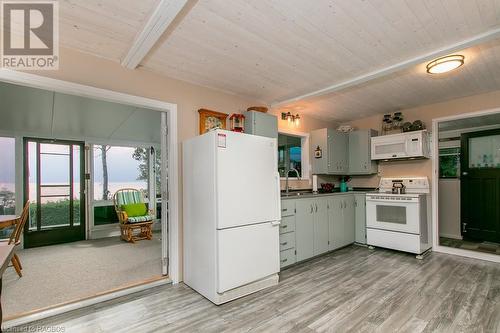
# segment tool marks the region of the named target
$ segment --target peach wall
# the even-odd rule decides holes
[[[198,109],[206,108],[230,114],[244,111],[250,105],[262,105],[258,101],[242,98],[232,94],[219,91],[158,75],[140,68],[135,70],[126,69],[116,62],[86,54],[69,49],[60,48],[60,69],[56,71],[41,71],[34,73],[39,75],[115,91],[178,104],[178,125],[179,157],[182,156],[182,149],[181,142],[198,134]],[[180,187],[179,217],[180,221],[179,231],[180,235],[179,252],[181,256],[180,265],[180,271],[182,275],[182,161],[179,161]],[[307,132],[314,128],[327,127],[323,122],[303,116],[301,125],[296,130]],[[289,126],[286,122],[280,122],[278,126]]]
[[[489,93],[471,96],[439,103],[402,110],[405,120],[412,121],[419,119],[423,121],[429,130],[432,130],[432,120],[436,118],[496,108],[500,108],[500,91],[495,91]],[[381,162],[379,166],[379,175],[388,177],[395,176],[426,176],[432,179],[432,160],[418,160],[416,161]],[[380,131],[382,114],[374,116],[360,119],[347,123],[357,128],[372,128]],[[352,186],[378,186],[378,176],[371,177],[355,177],[351,182]]]

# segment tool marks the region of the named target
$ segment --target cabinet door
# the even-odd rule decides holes
[[[328,143],[329,165],[329,174],[344,174],[348,172],[348,138],[347,134],[331,130],[328,136]]]
[[[277,117],[273,115],[265,113],[254,111],[245,112],[245,132],[251,134],[273,138],[278,138],[278,132]]]
[[[362,244],[366,244],[366,206],[365,208],[366,203],[366,199],[364,193],[363,195],[359,194],[360,195],[355,195],[355,242]]]
[[[363,170],[364,163],[367,160],[368,156],[364,156],[368,152],[364,152],[362,140],[363,135],[361,131],[355,131],[350,133],[349,134],[349,173],[362,173],[366,170]]]
[[[342,208],[343,204],[342,199],[342,195],[337,197],[331,197],[328,201],[328,210],[329,232],[329,250],[333,250],[338,248],[342,246],[343,242],[344,227],[343,220]]]
[[[327,198],[319,198],[314,201],[314,255],[318,255],[329,251],[329,223],[328,219]]]
[[[295,231],[296,237],[296,241],[297,261],[304,260],[310,258],[314,255],[314,214],[313,199],[301,199],[296,201],[296,227]]]
[[[344,235],[343,242],[343,246],[348,245],[354,243],[355,239],[355,212],[354,195],[345,195],[343,199],[344,205],[343,213]]]
[[[313,130],[310,137],[311,143],[312,169],[312,174],[327,174],[329,170],[329,162],[328,139],[328,129],[324,128],[324,129]],[[321,151],[321,156],[315,156],[315,152],[318,147]]]

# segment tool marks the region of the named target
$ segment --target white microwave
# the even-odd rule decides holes
[[[371,160],[377,160],[406,159],[426,158],[430,158],[429,135],[425,129],[420,131],[416,131],[382,136],[372,137],[371,140]]]

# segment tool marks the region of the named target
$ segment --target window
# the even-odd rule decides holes
[[[289,171],[288,175],[291,177],[302,177],[303,171],[302,158],[303,160],[302,138],[299,136],[284,134],[279,133],[278,138],[278,170],[281,177],[286,177],[287,170]]]
[[[147,198],[148,194],[148,156],[146,148],[136,147],[126,147],[103,145],[94,145],[94,200],[113,200],[113,195],[118,189],[127,188],[134,188],[142,191]]]
[[[160,173],[161,165],[161,158],[159,152],[154,151],[155,159],[155,171],[156,184],[150,184],[150,148],[142,147],[131,147],[100,145],[93,145],[94,175],[93,179],[94,191],[94,226],[118,223],[118,219],[112,202],[114,193],[119,189],[126,188],[133,188],[142,191],[145,198],[149,198],[149,192],[150,186],[155,186],[156,190],[156,196],[161,195],[161,177]]]
[[[459,174],[460,164],[460,147],[454,147],[452,148],[443,148],[439,149],[439,178],[458,178]]]
[[[15,214],[15,143],[15,139],[7,137],[0,137],[0,151],[2,152],[2,156],[0,159],[0,215],[11,215]]]

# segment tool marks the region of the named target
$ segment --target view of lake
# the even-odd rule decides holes
[[[108,189],[112,196],[118,189],[125,188],[133,188],[141,190],[147,190],[147,182],[143,181],[136,181],[134,182],[109,182]],[[62,187],[58,188],[51,187],[43,189],[44,195],[50,195],[69,194],[69,189]],[[102,199],[102,193],[103,183],[95,183],[94,186],[95,199],[99,200]],[[0,191],[7,190],[13,192],[15,191],[15,185],[12,183],[0,183]],[[36,183],[30,183],[30,200],[33,201],[36,196]],[[66,197],[51,197],[49,198],[43,198],[42,202],[58,201]],[[74,183],[75,190],[79,188],[80,183]],[[57,183],[50,183],[49,185],[57,185]]]

